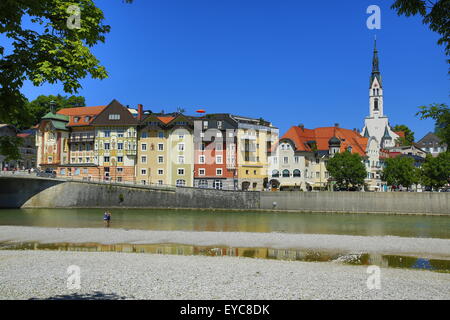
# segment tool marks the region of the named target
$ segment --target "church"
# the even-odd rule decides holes
[[[365,119],[365,126],[360,134],[369,139],[369,145],[371,140],[374,140],[378,145],[378,149],[388,149],[394,147],[397,138],[399,138],[399,134],[393,131],[389,123],[389,119],[384,113],[383,90],[382,79],[379,67],[378,51],[376,45],[376,39],[375,41],[372,65],[372,72],[370,77],[369,96],[369,115]]]

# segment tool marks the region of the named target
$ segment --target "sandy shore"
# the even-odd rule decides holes
[[[184,256],[105,252],[11,251],[0,251],[0,299],[28,299],[32,298],[49,299],[93,298],[112,299],[315,299],[450,299],[450,274],[398,269],[381,268],[381,288],[369,290],[367,286],[367,268],[362,266],[352,266],[323,262],[296,262],[229,257]],[[80,267],[81,289],[67,289],[67,268],[72,264]]]
[[[215,232],[167,231],[133,230],[94,228],[53,228],[6,226],[0,226],[0,242],[9,241],[16,241],[20,242],[35,241],[44,243],[67,242],[79,243],[86,242],[95,242],[104,244],[125,243],[143,244],[174,243],[196,245],[219,245],[234,247],[256,247],[279,248],[332,250],[355,253],[362,252],[410,255],[431,258],[450,259],[450,239],[414,238],[409,238],[390,236],[376,236],[372,237],[341,235],[307,234],[263,233]]]

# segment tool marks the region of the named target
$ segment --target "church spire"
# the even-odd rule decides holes
[[[381,77],[379,69],[379,63],[378,52],[376,44],[376,37],[375,35],[374,44],[374,49],[372,63],[372,71],[370,80],[370,84],[371,86],[376,77],[381,87]]]

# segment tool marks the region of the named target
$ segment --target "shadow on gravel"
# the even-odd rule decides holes
[[[59,295],[46,298],[42,299],[34,298],[29,299],[31,300],[123,300],[128,298],[124,296],[120,296],[114,293],[105,293],[98,291],[94,291],[96,292],[83,294],[76,293],[64,295]]]

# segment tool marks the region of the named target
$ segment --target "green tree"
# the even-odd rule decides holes
[[[359,186],[364,184],[364,180],[367,176],[367,172],[360,155],[356,153],[351,153],[348,151],[344,151],[346,152],[336,154],[328,160],[326,167],[330,174],[336,181],[336,182],[339,187],[347,189],[351,186]]]
[[[19,148],[23,143],[23,139],[19,137],[12,136],[0,136],[0,154],[5,156],[5,161],[7,162],[11,160],[16,160],[20,159],[20,155]]]
[[[62,83],[65,92],[76,93],[81,87],[80,80],[88,76],[97,79],[103,79],[107,77],[107,71],[92,53],[90,48],[100,42],[105,42],[105,36],[110,30],[110,26],[103,24],[104,16],[102,11],[96,7],[93,0],[1,0],[0,5],[0,34],[8,40],[0,44],[0,123],[24,123],[29,115],[25,107],[28,99],[20,92],[25,81],[29,79],[36,87],[46,83]],[[80,25],[73,28],[73,23],[74,11],[69,10],[71,5],[77,5],[81,14]],[[0,147],[5,150],[11,150],[9,145]],[[7,137],[0,142],[6,143]],[[130,0],[124,0],[130,4]]]
[[[81,96],[63,96],[58,94],[57,96],[51,95],[47,96],[43,95],[38,96],[36,99],[26,104],[25,110],[28,114],[28,121],[19,125],[15,125],[19,128],[24,128],[29,127],[38,123],[42,117],[50,111],[51,105],[53,103],[56,111],[57,111],[63,108],[80,107],[85,106],[85,98]]]
[[[397,132],[400,131],[404,132],[405,136],[406,137],[400,137],[397,139],[397,143],[400,145],[408,146],[412,144],[413,143],[415,139],[414,136],[414,132],[409,129],[410,128],[405,125],[397,125],[393,127],[393,131]]]
[[[430,186],[436,189],[441,187],[448,183],[450,178],[450,152],[440,153],[436,158],[428,154],[426,159],[421,169],[421,173],[422,183],[427,186]]]
[[[431,30],[440,34],[441,36],[438,41],[439,46],[444,44],[446,55],[450,57],[450,28],[449,24],[450,18],[450,0],[396,0],[391,7],[392,9],[396,10],[398,15],[412,16],[419,15],[423,17],[422,21],[424,25],[428,25]],[[450,58],[446,61],[450,64]]]
[[[436,134],[442,141],[444,143],[450,146],[450,108],[445,104],[434,103],[428,106],[423,106],[419,107],[420,111],[416,113],[416,116],[420,116],[420,119],[426,119],[430,118],[435,120]],[[449,152],[449,149],[446,150]]]
[[[413,184],[419,183],[419,174],[418,170],[414,165],[414,159],[409,157],[399,156],[395,158],[390,158],[385,161],[386,165],[382,173],[382,179],[387,182],[388,185],[394,185],[396,186],[401,185],[408,188]]]

